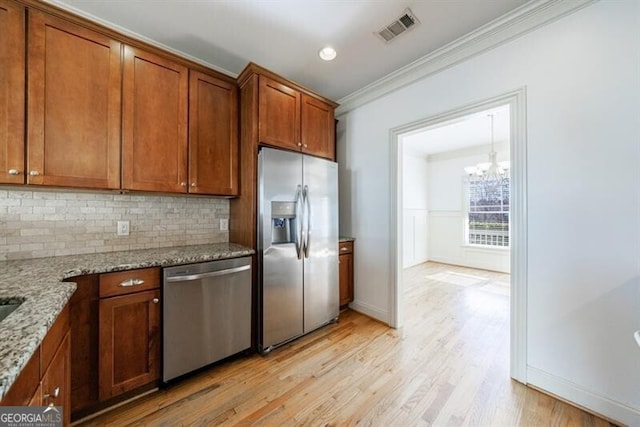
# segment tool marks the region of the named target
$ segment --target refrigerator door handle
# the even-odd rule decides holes
[[[309,257],[310,240],[310,213],[311,207],[309,199],[309,190],[307,185],[305,185],[303,190],[304,216],[305,226],[304,224],[305,232],[305,236],[303,248],[304,257],[307,258]]]
[[[295,246],[298,260],[302,259],[302,253],[303,221],[303,202],[301,199],[301,195],[302,189],[301,185],[298,184],[295,199],[296,231],[296,237]]]

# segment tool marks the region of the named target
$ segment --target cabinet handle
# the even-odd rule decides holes
[[[11,175],[15,176],[20,174],[20,171],[17,169],[10,169],[8,172],[9,175]]]
[[[155,304],[158,304],[159,302],[159,298],[153,298],[152,302]]]
[[[142,279],[136,278],[130,278],[132,279],[125,280],[119,283],[118,286],[123,287],[129,287],[141,285],[145,283],[146,282]]]
[[[346,247],[341,247],[340,250],[342,251],[346,251],[349,249]]]
[[[300,142],[298,143],[297,144],[298,147],[302,147],[302,143]]]
[[[43,396],[44,399],[52,398],[56,399],[55,398],[59,397],[60,391],[60,387],[56,387],[51,394],[45,393]]]
[[[196,187],[197,185],[197,183],[193,182],[192,184],[191,182],[191,187]]]
[[[40,172],[36,170],[33,170],[29,172],[29,175],[32,176],[39,176],[40,174]]]
[[[187,183],[186,182],[182,182],[179,184],[183,187],[186,187],[187,185]]]
[[[308,148],[308,145],[307,144],[303,144],[304,149],[305,148]]]

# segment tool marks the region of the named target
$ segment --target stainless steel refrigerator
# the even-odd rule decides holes
[[[337,163],[297,153],[261,147],[258,157],[258,290],[258,350],[264,354],[278,346],[336,320],[339,312],[338,253],[338,198]]]

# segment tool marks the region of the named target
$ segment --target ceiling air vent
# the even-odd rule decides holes
[[[403,33],[411,29],[419,23],[419,21],[408,7],[404,10],[403,14],[391,23],[375,33],[378,36],[387,43]]]

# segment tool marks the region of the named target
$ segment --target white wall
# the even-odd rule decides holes
[[[428,176],[428,164],[426,158],[408,153],[403,156],[403,168],[402,172],[403,192],[403,268],[419,264],[428,260]]]
[[[428,159],[428,202],[429,206],[428,225],[430,232],[428,238],[428,246],[429,260],[445,263],[510,273],[510,250],[506,248],[490,248],[467,245],[465,237],[466,213],[465,187],[464,183],[465,177],[464,166],[473,166],[481,162],[487,162],[490,145],[470,147],[466,149],[430,155]],[[507,141],[495,146],[498,161],[509,160],[509,146]]]
[[[640,59],[640,3],[636,0],[601,1],[526,35],[360,107],[340,117],[341,198],[349,201],[348,209],[341,211],[341,231],[358,238],[358,255],[355,261],[356,297],[353,307],[388,322],[389,310],[390,247],[390,155],[389,129],[526,86],[527,151],[528,287],[527,377],[529,382],[629,425],[640,425],[640,352],[631,335],[640,325]]]

